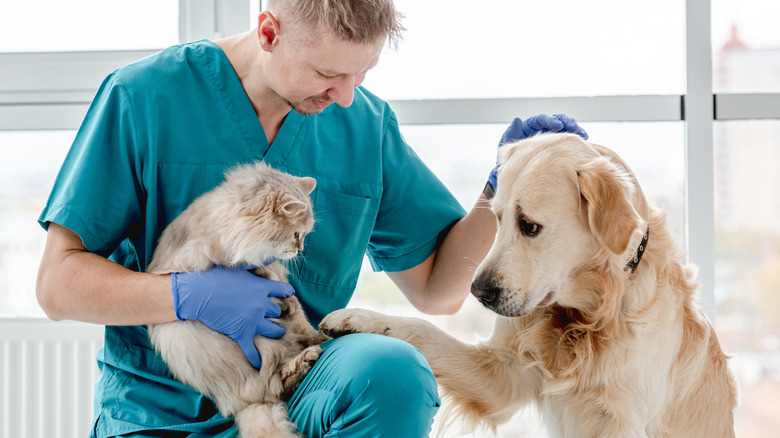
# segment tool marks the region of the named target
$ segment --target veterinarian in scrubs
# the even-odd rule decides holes
[[[354,290],[364,254],[368,255],[374,269],[386,271],[415,307],[430,314],[456,313],[467,295],[470,276],[493,242],[497,223],[483,194],[468,214],[403,140],[396,117],[389,105],[360,86],[367,71],[375,65],[384,43],[397,41],[401,27],[391,0],[331,1],[342,6],[324,10],[319,0],[274,0],[259,17],[257,30],[214,42],[205,40],[176,46],[113,72],[102,84],[66,158],[39,222],[49,233],[40,269],[37,292],[40,304],[50,318],[78,320],[106,325],[105,342],[97,357],[101,373],[95,389],[93,437],[145,435],[236,436],[233,419],[221,416],[210,399],[176,380],[151,346],[145,325],[193,318],[194,314],[212,329],[229,334],[223,323],[233,315],[200,306],[190,313],[170,275],[144,274],[162,229],[198,196],[220,183],[226,170],[236,165],[261,160],[292,175],[314,177],[318,183],[312,195],[316,226],[305,242],[305,250],[291,266],[290,281],[314,326],[329,312],[346,306]],[[426,436],[440,402],[432,373],[421,353],[402,341],[374,335],[351,335],[325,343],[323,355],[288,404],[290,416],[306,437]],[[263,311],[269,292],[247,283],[230,289],[228,280],[209,284],[206,273],[182,273],[194,286],[186,292],[206,299],[213,293],[236,312]],[[249,336],[270,334],[257,329],[256,321],[231,328]],[[252,365],[261,366],[259,354],[245,351]],[[511,129],[524,125],[518,118]],[[368,23],[361,16],[377,17]]]

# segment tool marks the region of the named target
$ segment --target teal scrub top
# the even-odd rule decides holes
[[[238,164],[261,160],[292,175],[314,177],[318,183],[312,197],[316,226],[306,238],[304,251],[291,265],[290,280],[313,325],[333,310],[345,307],[353,293],[365,253],[375,270],[398,271],[409,269],[424,261],[435,249],[438,235],[466,212],[402,138],[396,117],[388,104],[361,87],[356,89],[353,104],[346,109],[333,104],[317,116],[306,116],[290,111],[271,146],[228,59],[217,45],[206,40],[170,48],[113,72],[101,85],[60,171],[47,204],[38,221],[45,227],[52,221],[77,232],[87,249],[133,270],[145,271],[161,232],[192,200],[220,183],[226,170]],[[95,431],[98,436],[127,433],[152,428],[201,432],[226,424],[210,400],[187,386],[176,382],[149,342],[145,326],[107,326],[104,345],[97,357],[101,372],[95,395]]]

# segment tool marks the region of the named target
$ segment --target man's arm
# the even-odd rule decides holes
[[[50,222],[46,246],[39,270],[36,291],[39,304],[52,320],[70,319],[106,325],[143,325],[177,321],[177,315],[183,319],[198,319],[207,326],[236,340],[253,366],[260,369],[262,361],[253,341],[255,335],[279,338],[286,330],[266,318],[277,318],[282,310],[267,297],[290,297],[295,290],[287,283],[268,280],[249,273],[250,267],[229,268],[217,266],[205,271],[173,274],[177,280],[172,283],[172,276],[137,272],[125,268],[87,250],[78,235],[67,228]],[[216,293],[220,294],[220,299],[209,299]],[[175,311],[174,295],[178,298]]]
[[[483,194],[470,212],[453,226],[436,252],[414,268],[398,272],[388,272],[389,276],[418,310],[430,314],[453,314],[459,310],[469,292],[472,279],[477,267],[488,253],[494,241],[497,228],[497,221],[488,201]]]
[[[49,318],[56,320],[68,319],[107,325],[136,325],[169,322],[177,319],[174,310],[170,276],[135,272],[87,250],[78,235],[69,229],[55,223],[49,223],[47,239],[37,278],[36,293],[38,302]]]

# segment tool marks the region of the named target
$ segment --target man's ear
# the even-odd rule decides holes
[[[277,38],[280,28],[279,23],[272,13],[264,10],[258,17],[258,30],[257,28],[258,37],[261,49],[268,52],[272,51],[277,43]]]

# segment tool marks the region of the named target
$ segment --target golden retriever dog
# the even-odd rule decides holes
[[[696,300],[696,268],[683,264],[683,256],[667,228],[664,212],[648,203],[632,171],[613,151],[570,134],[543,134],[502,148],[498,190],[491,205],[499,221],[495,243],[475,274],[471,291],[486,307],[498,314],[491,338],[477,345],[464,344],[424,320],[387,316],[360,309],[342,309],[327,316],[319,327],[327,334],[337,336],[355,332],[379,333],[405,340],[420,349],[430,363],[449,408],[468,422],[495,428],[529,403],[536,404],[551,437],[734,437],[733,416],[738,391],[715,332]]]

